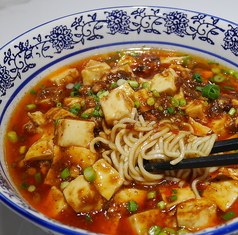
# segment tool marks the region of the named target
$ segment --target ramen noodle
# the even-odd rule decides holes
[[[237,199],[238,195],[237,166],[212,167],[149,172],[144,168],[147,162],[168,162],[173,166],[185,159],[209,156],[215,141],[237,137],[238,127],[238,104],[237,85],[238,73],[215,62],[179,52],[143,48],[108,53],[83,59],[54,71],[33,87],[22,99],[16,107],[11,117],[6,134],[5,148],[6,158],[12,178],[23,197],[36,209],[49,217],[68,225],[99,233],[110,234],[150,234],[177,234],[193,232],[218,225],[236,217],[238,210]]]

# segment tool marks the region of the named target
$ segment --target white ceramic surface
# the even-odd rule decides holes
[[[168,16],[170,12],[174,12],[176,18],[176,12],[181,12],[185,20],[189,19],[191,23],[191,17],[195,17],[199,15],[198,13],[192,12],[177,11],[176,9],[169,9],[169,11],[164,11],[164,8],[152,8],[160,11],[157,13],[148,9],[142,12],[143,8],[135,8],[134,11],[141,9],[136,14],[142,16],[144,12],[146,16],[151,15],[155,21],[150,22],[150,28],[145,28],[142,20],[138,25],[137,28],[133,28],[128,21],[128,27],[120,28],[121,31],[116,30],[116,28],[109,28],[106,34],[98,28],[98,35],[104,36],[107,40],[106,43],[113,42],[117,43],[121,41],[120,39],[130,41],[127,45],[136,45],[131,43],[137,39],[139,35],[143,41],[138,44],[157,45],[158,39],[165,47],[169,46],[180,49],[182,44],[187,46],[182,46],[182,50],[191,50],[187,45],[192,47],[192,51],[210,56],[199,49],[210,51],[211,57],[215,56],[217,60],[222,61],[221,54],[229,60],[223,61],[230,67],[237,67],[237,54],[226,43],[224,33],[237,27],[237,25],[233,25],[229,28],[229,22],[220,20],[216,16],[213,20],[210,15],[205,16],[205,23],[210,25],[209,32],[207,29],[207,36],[202,38],[199,27],[206,26],[201,24],[198,17],[197,20],[197,24],[193,25],[194,30],[193,32],[189,31],[185,23],[186,31],[177,30],[172,28],[166,27],[166,16]],[[3,98],[7,97],[13,93],[16,86],[22,81],[26,81],[25,87],[21,87],[20,89],[25,89],[31,85],[28,82],[37,74],[46,74],[55,67],[60,65],[55,63],[55,60],[60,59],[64,55],[68,57],[67,63],[76,59],[71,53],[82,49],[89,46],[93,46],[98,43],[99,46],[100,44],[96,38],[96,34],[84,34],[82,30],[81,34],[85,40],[83,44],[79,37],[71,37],[71,39],[65,42],[64,46],[57,46],[57,40],[54,48],[52,45],[47,52],[52,58],[43,59],[45,54],[41,53],[41,65],[37,60],[36,67],[30,68],[24,73],[21,68],[15,66],[20,73],[21,79],[13,74],[10,76],[14,78],[14,85],[13,89],[5,89],[1,90],[1,94]],[[67,27],[72,29],[78,25],[76,21],[74,27],[71,27],[74,21],[75,15],[58,20],[35,29],[22,36],[11,43],[2,48],[0,53],[5,52],[14,45],[20,45],[19,42],[26,42],[29,38],[33,46],[36,42],[32,37],[37,37],[42,28],[46,29],[46,34],[50,37],[53,28],[57,31],[57,27],[67,25]],[[19,224],[19,228],[13,233],[14,229],[12,225],[11,230],[1,231],[2,227],[1,224],[7,216],[4,216],[4,219],[0,220],[0,234],[33,234],[32,231],[36,234],[42,235],[46,233],[36,229],[27,223],[28,228],[24,232],[23,220]],[[86,22],[92,22],[96,25],[100,26],[102,20],[105,20],[106,14],[113,16],[115,16],[115,9],[104,9],[101,14],[96,15],[96,18],[88,18],[84,15]],[[46,70],[40,71],[43,64],[52,61],[52,67],[48,67]],[[42,41],[43,35],[40,42],[40,38],[36,39],[41,46],[45,43],[53,43],[48,40]],[[5,221],[11,221],[18,217],[17,217],[7,210],[7,214],[11,216],[11,219]],[[126,15],[131,17],[129,21],[132,19],[131,11],[125,8]],[[7,106],[6,114],[2,114],[1,119],[9,114],[11,111]],[[90,50],[86,52],[80,51],[82,56],[90,54]],[[1,106],[8,105],[6,99],[2,99],[2,103]],[[32,219],[31,213],[36,214],[29,209],[30,217],[27,211],[26,216]],[[123,46],[120,44],[111,46],[111,48],[117,48]],[[1,204],[0,209],[0,215],[2,216],[2,210],[6,210]],[[220,233],[213,233],[215,234],[225,234],[224,230],[219,230]],[[145,29],[152,31],[148,32],[140,33]],[[18,7],[26,7],[25,2]],[[103,51],[105,50],[104,46],[97,51]],[[85,24],[79,26],[85,28],[88,26]],[[0,65],[4,67],[2,63],[3,59],[0,59]],[[32,0],[29,4],[32,4],[37,1]],[[14,53],[20,52],[12,50],[12,56]],[[146,21],[146,17],[141,17],[141,19]],[[9,206],[14,208],[14,207],[9,201]],[[53,230],[60,231],[54,226]],[[91,37],[96,39],[92,40],[87,40]],[[61,65],[65,63],[65,61],[60,61]],[[21,203],[20,207],[26,208]],[[159,15],[162,11],[165,15]],[[150,35],[150,41],[148,41],[148,35]],[[119,40],[120,41],[115,40],[115,35]],[[1,124],[1,125],[5,124],[3,119]],[[130,40],[128,40],[128,33],[130,37]],[[177,44],[173,44],[175,39]],[[220,16],[219,12],[215,15]],[[66,234],[75,234],[75,232]],[[75,16],[79,18],[79,14]],[[158,36],[162,33],[162,37]],[[170,39],[167,41],[168,35]],[[4,40],[0,42],[4,44]],[[33,58],[32,62],[36,62]],[[5,91],[7,95],[3,95]],[[40,22],[42,23],[46,21],[45,20]],[[105,31],[105,26],[102,27]],[[186,43],[183,42],[186,38]],[[7,195],[4,192],[4,197]],[[197,9],[190,8],[190,9],[197,10]],[[155,23],[157,19],[159,22]],[[7,170],[3,167],[5,172]],[[18,200],[14,198],[13,201]],[[15,7],[9,7],[13,9]],[[165,41],[165,35],[167,36]],[[214,44],[216,46],[210,46]]]

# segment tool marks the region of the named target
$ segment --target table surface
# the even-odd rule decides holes
[[[13,39],[28,30],[36,26],[57,18],[79,12],[92,9],[101,8],[116,6],[125,6],[140,5],[157,6],[172,7],[196,11],[216,16],[233,22],[238,23],[237,13],[238,1],[234,0],[201,0],[197,1],[185,0],[128,0],[120,0],[118,4],[115,0],[102,0],[98,1],[92,0],[32,0],[0,0],[0,48]],[[22,218],[0,203],[0,235],[46,235],[46,233],[36,226]]]

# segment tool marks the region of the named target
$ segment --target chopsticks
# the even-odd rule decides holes
[[[173,170],[184,169],[201,168],[210,167],[221,166],[234,165],[238,165],[238,153],[227,153],[229,154],[224,154],[211,156],[192,158],[182,160],[182,161],[175,165],[171,165],[169,161],[161,162],[149,162],[145,163],[144,168],[149,172],[153,172],[155,173],[160,171]],[[233,150],[238,150],[238,138],[233,138],[235,139],[231,139],[220,141],[215,142],[215,143],[212,149],[211,154],[222,152],[225,152]]]

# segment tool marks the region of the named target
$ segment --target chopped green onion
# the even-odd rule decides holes
[[[19,149],[19,153],[22,154],[24,154],[26,151],[26,146],[21,146]]]
[[[97,94],[97,95],[99,98],[99,99],[103,98],[103,97],[108,95],[109,93],[109,91],[101,90],[103,91],[99,91]]]
[[[155,89],[153,90],[152,91],[153,96],[157,97],[155,98],[160,97],[160,93],[156,90]]]
[[[236,70],[231,69],[229,71],[228,69],[228,73],[231,75],[234,75],[235,71]]]
[[[135,101],[134,104],[135,107],[138,108],[140,107],[140,102],[139,101]]]
[[[176,111],[172,108],[174,107],[168,107],[167,110],[169,114],[172,114]]]
[[[151,191],[147,193],[147,199],[152,199],[156,197],[156,191]]]
[[[165,232],[167,234],[172,235],[176,235],[177,234],[175,230],[171,228],[166,227],[162,229],[161,232]],[[161,235],[161,234],[160,233],[160,235]]]
[[[186,113],[182,110],[178,110],[178,113],[181,115],[186,115]]]
[[[80,103],[76,103],[74,104],[70,107],[69,112],[70,112],[76,115],[80,112],[81,108],[81,104]]]
[[[31,90],[30,93],[32,94],[36,94],[37,92],[33,90]]]
[[[172,189],[172,193],[175,194],[179,193],[178,192],[176,189]]]
[[[102,117],[104,117],[104,114],[101,108],[98,112],[99,112],[99,116]]]
[[[55,126],[56,126],[61,118],[59,118],[55,120],[54,125]]]
[[[128,201],[127,208],[129,212],[136,212],[138,209],[138,203],[135,201]]]
[[[177,231],[177,235],[186,234],[192,233],[186,229],[180,229]]]
[[[70,176],[70,172],[68,168],[65,168],[61,173],[61,178],[64,179],[68,178]]]
[[[62,103],[57,103],[56,106],[57,108],[61,108],[62,107]]]
[[[28,188],[29,193],[30,192],[34,192],[36,189],[37,188],[33,185],[30,185]]]
[[[211,71],[215,74],[220,74],[221,73],[221,69],[216,67],[212,68]]]
[[[229,111],[228,113],[231,117],[232,116],[236,113],[236,109],[232,107]]]
[[[155,102],[154,98],[151,97],[147,99],[147,103],[149,106],[153,106],[155,103]]]
[[[36,108],[36,104],[29,104],[27,105],[26,106],[27,111],[28,110],[32,110]]]
[[[10,142],[13,143],[17,143],[18,141],[18,136],[16,132],[14,131],[9,131],[7,134],[7,136]]]
[[[157,109],[161,111],[163,111],[163,107],[162,106],[158,106]]]
[[[218,85],[213,84],[210,84],[206,85],[204,88],[203,86],[202,92],[202,96],[212,99],[214,99],[218,98],[220,93],[220,89]]]
[[[165,205],[166,205],[164,201],[161,201],[157,203],[157,207],[162,210],[165,209]]]
[[[86,214],[85,216],[88,221],[90,222],[94,221],[92,219],[92,216],[90,214]]]
[[[214,76],[213,80],[215,81],[213,82],[219,82],[217,83],[222,82],[227,78],[219,74],[215,76]]]
[[[223,219],[225,220],[229,220],[235,216],[236,216],[236,213],[233,211],[231,211],[222,216]]]
[[[114,88],[118,86],[117,82],[115,82],[111,84],[111,88]]]
[[[131,56],[135,57],[139,55],[135,52],[133,50],[131,53]]]
[[[94,94],[93,90],[89,90],[87,93],[88,96],[93,96]]]
[[[36,183],[41,183],[42,181],[42,176],[40,172],[35,174],[35,179]]]
[[[203,88],[201,87],[196,87],[195,90],[197,91],[201,91],[202,93]]]
[[[94,101],[99,102],[99,97],[96,95],[92,95],[92,96],[94,99]]]
[[[61,190],[65,189],[68,185],[70,183],[66,181],[63,182],[61,182],[60,187]]]
[[[87,181],[91,182],[91,183],[95,181],[96,177],[96,173],[93,167],[89,166],[88,166],[84,168],[83,173],[84,176]]]
[[[202,81],[202,78],[200,73],[194,73],[192,76],[195,81],[199,83],[203,82]]]
[[[235,88],[227,86],[223,86],[223,88],[231,90],[235,90]]]
[[[176,195],[172,195],[168,197],[167,196],[167,200],[171,202],[175,201],[176,199],[177,201],[177,196]]]
[[[150,89],[150,83],[148,82],[143,82],[142,84],[142,88],[145,88]]]
[[[90,116],[90,114],[88,113],[82,113],[81,116],[83,118],[89,118]]]
[[[131,87],[136,88],[138,88],[139,84],[137,81],[128,81],[128,83],[129,83]]]
[[[71,93],[70,91],[70,96],[73,97],[78,97],[79,96],[79,92],[77,91],[72,91]]]
[[[185,106],[187,104],[186,99],[180,99],[179,102],[179,106]]]
[[[236,72],[232,75],[237,79],[238,79],[238,72]]]
[[[99,117],[100,115],[98,110],[95,110],[90,114],[95,117]]]
[[[124,84],[125,83],[126,83],[128,82],[124,79],[119,79],[117,82],[118,86],[120,86]]]
[[[19,185],[23,188],[28,188],[29,184],[28,184],[24,182]]]
[[[151,235],[159,235],[161,231],[161,227],[156,225],[152,226],[151,226],[148,231],[148,234]]]
[[[173,97],[172,99],[171,97],[171,103],[174,107],[178,107],[179,105],[179,100],[178,99]]]
[[[189,57],[187,57],[183,60],[183,64],[185,67],[192,68],[194,63],[194,62],[193,58],[188,56]]]
[[[75,83],[73,87],[74,90],[77,91],[81,88],[81,84],[79,83]]]

